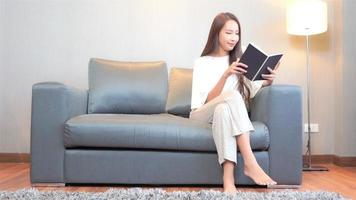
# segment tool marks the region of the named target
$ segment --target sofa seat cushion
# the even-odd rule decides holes
[[[213,138],[210,124],[205,124],[186,118],[164,113],[166,114],[153,114],[149,115],[133,114],[89,114],[77,116],[70,119],[64,124],[64,146],[67,148],[81,148],[85,147],[102,148],[122,148],[145,149],[155,149],[185,151],[199,151],[216,152],[216,149]],[[268,130],[264,124],[260,122],[253,122],[256,131],[251,134],[251,147],[255,150],[264,150],[268,148],[269,142],[269,137]]]

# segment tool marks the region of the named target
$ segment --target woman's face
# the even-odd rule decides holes
[[[233,20],[228,20],[223,27],[219,33],[219,45],[221,49],[227,52],[231,51],[239,41],[239,31],[240,31],[237,23]]]

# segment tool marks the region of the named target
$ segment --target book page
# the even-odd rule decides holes
[[[268,67],[269,67],[273,70],[283,55],[284,54],[278,54],[268,57],[267,59],[264,63],[260,70],[253,78],[253,80],[264,80],[262,76],[262,74],[270,74]]]

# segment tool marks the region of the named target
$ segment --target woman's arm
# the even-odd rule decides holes
[[[227,79],[230,75],[243,74],[247,72],[245,69],[247,68],[247,65],[238,62],[239,60],[238,58],[237,61],[233,62],[229,67],[223,74],[217,83],[211,91],[209,92],[205,103],[206,103],[213,99],[219,95],[220,95],[224,87],[225,83]]]
[[[207,99],[205,103],[206,103],[213,99],[219,95],[220,95],[222,91],[225,84],[226,80],[228,77],[226,77],[225,72],[222,77],[219,80],[215,86],[208,94]]]

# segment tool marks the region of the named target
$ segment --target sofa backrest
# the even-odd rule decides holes
[[[143,62],[125,62],[93,58],[89,61],[89,86],[88,113],[114,113],[137,114],[152,114],[165,112],[166,101],[168,88],[168,84],[167,67],[165,61]]]
[[[192,69],[182,68],[171,68],[169,78],[169,87],[167,100],[166,111],[169,113],[185,117],[189,117],[189,115],[191,107],[191,102],[192,80],[192,74],[193,70]]]

